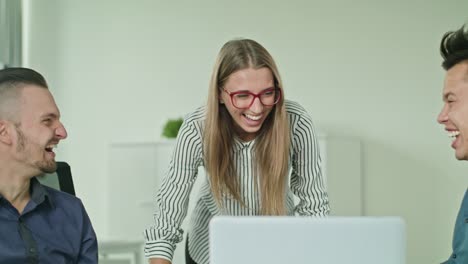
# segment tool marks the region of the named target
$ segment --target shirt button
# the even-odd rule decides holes
[[[28,250],[32,253],[34,253],[36,251],[35,248],[31,248]]]
[[[452,254],[452,258],[455,259],[456,259],[457,255],[456,254]]]

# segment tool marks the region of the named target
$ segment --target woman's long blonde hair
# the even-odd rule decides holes
[[[237,200],[244,204],[240,195],[239,177],[235,168],[233,148],[235,134],[233,120],[226,108],[219,101],[221,90],[231,74],[237,71],[249,68],[257,69],[266,68],[270,69],[274,78],[274,85],[281,90],[282,94],[280,101],[276,104],[263,124],[256,138],[254,148],[254,174],[258,180],[260,195],[260,214],[265,215],[286,215],[285,196],[285,188],[287,187],[289,150],[290,146],[289,124],[284,103],[284,92],[277,66],[268,51],[258,43],[249,39],[238,39],[227,42],[221,49],[216,60],[210,82],[204,133],[204,147],[205,167],[211,182],[211,188],[217,202],[221,205],[223,194],[229,194]]]

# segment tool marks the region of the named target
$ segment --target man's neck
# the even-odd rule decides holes
[[[24,175],[18,174],[18,170],[8,166],[2,166],[5,165],[0,161],[0,195],[5,199],[9,201],[18,211],[21,214],[26,206],[30,199],[30,177]]]

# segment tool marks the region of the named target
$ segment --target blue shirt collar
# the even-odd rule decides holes
[[[31,201],[36,205],[42,204],[43,202],[47,202],[51,207],[55,206],[51,196],[50,195],[46,188],[38,181],[36,177],[32,177],[30,181],[30,191]],[[8,202],[0,193],[0,203],[4,202]]]
[[[38,205],[44,202],[48,202],[53,208],[54,204],[49,193],[45,187],[38,181],[36,177],[32,177],[30,181],[30,190],[31,200],[33,201]]]

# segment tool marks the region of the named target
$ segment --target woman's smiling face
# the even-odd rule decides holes
[[[247,141],[253,140],[256,137],[262,126],[262,125],[274,106],[267,106],[263,105],[259,98],[255,98],[250,107],[243,109],[236,108],[233,103],[229,94],[242,91],[258,94],[268,89],[274,88],[275,86],[273,75],[270,69],[266,68],[255,69],[251,68],[247,68],[235,72],[230,75],[220,92],[220,102],[225,105],[234,122],[236,135],[242,140]]]

